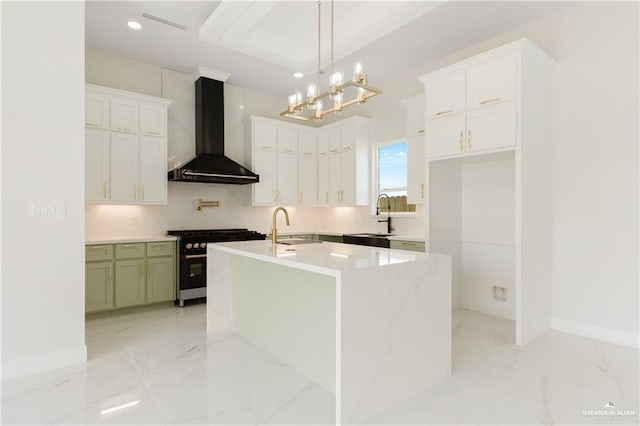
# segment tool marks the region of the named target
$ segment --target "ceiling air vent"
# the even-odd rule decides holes
[[[142,16],[148,19],[153,20],[160,23],[174,27],[185,31],[186,27],[182,25],[168,20],[163,18],[146,13],[143,13]]]

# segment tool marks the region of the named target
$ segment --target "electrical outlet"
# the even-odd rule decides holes
[[[493,286],[493,299],[498,300],[496,301],[506,302],[507,300],[506,288],[497,286]]]

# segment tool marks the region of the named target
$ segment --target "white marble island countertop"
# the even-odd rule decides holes
[[[335,275],[342,271],[382,267],[382,266],[420,261],[444,259],[449,257],[441,254],[410,252],[399,250],[339,243],[323,242],[293,245],[277,244],[274,250],[271,240],[259,241],[232,242],[208,244],[209,253],[215,250],[248,257],[281,265],[329,275]]]

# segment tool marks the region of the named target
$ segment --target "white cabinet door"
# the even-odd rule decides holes
[[[277,127],[269,123],[265,123],[260,121],[254,121],[252,130],[253,132],[253,144],[255,150],[268,150],[275,151],[277,146]]]
[[[329,162],[330,158],[329,155],[318,156],[318,205],[323,206],[328,206],[331,204],[330,195],[330,166]]]
[[[467,71],[467,110],[509,100],[514,99],[516,91],[516,61],[514,57],[509,58],[493,59],[475,66]]]
[[[515,101],[509,101],[481,108],[475,109],[469,112],[467,118],[467,133],[466,137],[467,151],[472,152],[515,146],[517,138],[516,129],[516,114]]]
[[[336,126],[331,128],[329,132],[329,150],[330,154],[335,154],[341,152],[341,128]]]
[[[341,204],[341,192],[342,188],[341,167],[341,153],[333,153],[329,155],[329,205],[337,205]]]
[[[111,201],[131,202],[139,200],[139,190],[138,186],[139,176],[139,144],[137,135],[131,134],[115,132],[111,134],[111,166],[110,170],[111,182]]]
[[[166,136],[166,126],[167,108],[162,105],[140,103],[140,132],[142,135],[161,136]]]
[[[87,129],[85,136],[85,201],[105,201],[109,200],[110,164],[110,153],[109,132],[105,130],[99,130]]]
[[[298,191],[298,157],[296,154],[288,153],[278,153],[277,162],[277,199],[278,203],[288,205],[293,205],[297,204],[299,196]]]
[[[356,173],[357,168],[356,155],[356,150],[350,147],[346,147],[349,148],[341,153],[341,181],[342,179],[340,198],[340,204],[349,205],[356,205],[357,184]]]
[[[422,94],[402,100],[405,106],[406,112],[406,135],[413,135],[424,132],[425,126],[425,102],[424,95]]]
[[[407,199],[408,203],[417,204],[423,204],[425,195],[425,166],[426,162],[425,151],[425,138],[424,134],[420,133],[407,138]]]
[[[138,102],[126,99],[112,98],[111,101],[111,130],[122,132],[136,133],[139,131],[138,120]]]
[[[155,203],[166,203],[167,191],[167,172],[166,168],[167,148],[167,143],[165,138],[146,136],[141,136],[140,141],[140,200],[144,202]]]
[[[299,146],[299,175],[298,189],[299,195],[298,204],[308,206],[314,206],[318,204],[318,172],[317,149],[317,137],[316,132],[309,132],[301,130],[298,132]]]
[[[275,150],[270,150],[254,149],[253,171],[260,176],[260,181],[253,185],[254,204],[267,205],[272,205],[277,202],[277,185],[276,154]]]
[[[283,126],[277,128],[277,140],[278,152],[283,153],[289,153],[287,154],[297,153],[298,139],[298,134],[297,130],[287,127]]]
[[[431,119],[438,118],[457,113],[465,110],[466,103],[465,82],[465,72],[458,72],[430,80],[425,84],[426,108],[426,119]]]
[[[318,134],[318,204],[321,206],[329,206],[331,202],[330,199],[330,167],[329,163],[330,137],[330,130],[320,130]]]
[[[97,94],[88,94],[85,98],[85,126],[92,128],[109,129],[109,124],[110,106],[109,97]]]
[[[460,113],[449,117],[445,117],[435,120],[431,120],[426,123],[427,128],[425,138],[426,144],[425,148],[427,157],[432,158],[463,153],[466,149],[465,142],[465,113]]]

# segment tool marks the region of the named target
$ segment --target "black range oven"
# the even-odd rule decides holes
[[[178,250],[177,265],[178,277],[176,293],[177,301],[182,308],[185,300],[201,298],[206,298],[207,268],[207,243],[238,241],[259,240],[264,240],[267,235],[245,229],[217,229],[215,230],[170,230],[166,234],[178,237]]]

